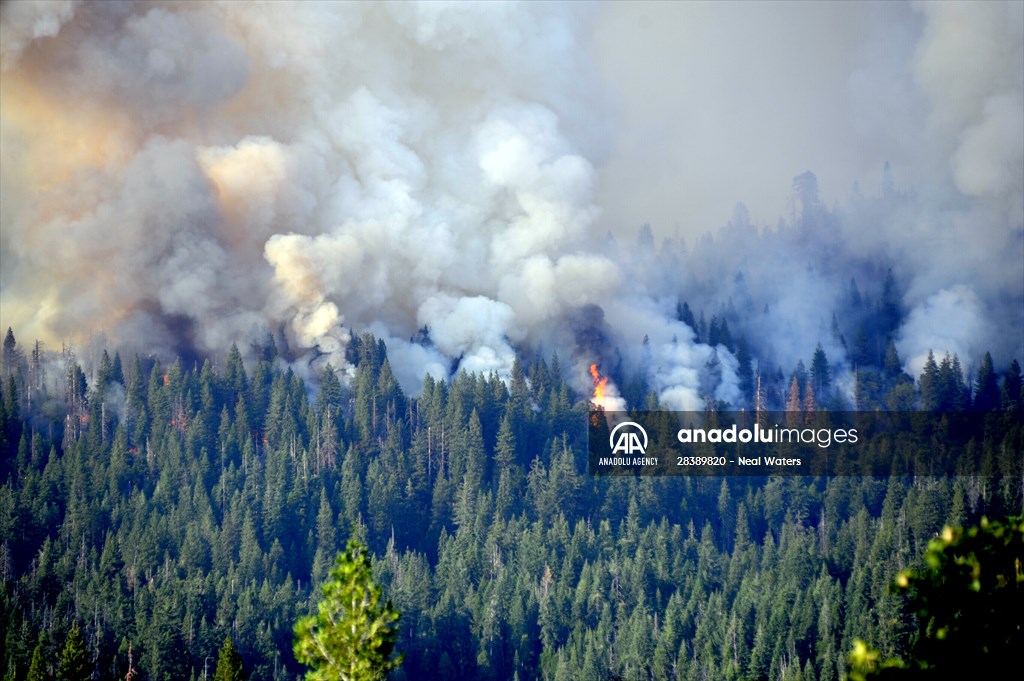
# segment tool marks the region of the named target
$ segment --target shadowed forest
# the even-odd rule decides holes
[[[237,642],[248,679],[291,679],[303,671],[291,655],[294,621],[311,611],[334,557],[351,534],[370,545],[374,575],[401,614],[397,649],[406,659],[390,678],[649,679],[731,678],[842,679],[855,637],[870,641],[889,657],[906,652],[915,624],[890,586],[899,571],[914,566],[941,527],[1019,513],[1021,506],[1021,378],[1017,363],[1000,376],[985,359],[969,384],[949,358],[929,364],[921,378],[874,372],[881,402],[928,404],[943,410],[986,409],[986,435],[973,446],[988,475],[941,478],[592,478],[585,474],[587,399],[568,388],[556,356],[516,363],[511,380],[461,373],[449,383],[428,379],[419,398],[405,396],[393,377],[384,344],[367,334],[350,346],[357,377],[347,389],[328,366],[314,388],[276,359],[273,345],[252,348],[249,366],[233,346],[222,365],[187,366],[103,351],[87,366],[71,351],[47,354],[37,345],[26,351],[9,332],[4,347],[0,521],[4,671],[7,679],[51,678],[73,627],[78,627],[93,677],[155,679],[209,678],[225,636]],[[824,365],[808,357],[811,370],[771,383],[776,393],[796,385],[789,407],[802,410]]]

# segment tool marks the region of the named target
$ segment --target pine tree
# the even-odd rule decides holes
[[[798,361],[793,374],[797,379],[799,384],[803,389],[807,384],[809,375],[805,366],[802,360],[798,360]]]
[[[510,392],[512,396],[519,398],[525,396],[528,391],[525,375],[519,356],[516,354],[511,372]]]
[[[217,663],[216,670],[213,677],[213,681],[242,681],[245,677],[242,659],[230,635],[225,638],[224,643],[220,650]]]
[[[370,560],[365,548],[358,540],[350,539],[346,550],[338,556],[329,579],[322,588],[323,597],[318,605],[317,613],[303,618],[296,624],[294,652],[298,661],[311,668],[305,677],[310,681],[376,681],[384,678],[388,671],[400,665],[402,656],[392,656],[397,636],[396,622],[400,617],[389,601],[381,605],[381,588],[373,580]]]
[[[2,362],[2,369],[4,374],[11,375],[14,371],[19,360],[19,351],[17,347],[17,343],[11,327],[8,327],[3,344],[2,357],[0,357],[0,362]]]
[[[831,384],[831,372],[829,363],[826,354],[819,342],[812,357],[810,371],[811,385],[813,386],[815,394],[821,399],[827,398],[829,388]]]
[[[385,421],[389,428],[397,418],[405,412],[405,399],[400,386],[392,371],[389,360],[385,357],[378,372],[377,395],[380,402],[380,408],[385,411],[381,416],[381,420]]]
[[[76,622],[71,628],[60,656],[57,673],[57,681],[89,681],[92,671],[92,665],[80,630]]]
[[[965,373],[962,368],[958,355],[954,353],[951,364],[951,375],[950,384],[952,388],[953,409],[958,411],[962,411],[971,407],[972,402],[971,397],[971,390],[965,381]]]
[[[922,410],[927,411],[934,411],[940,408],[942,397],[942,388],[939,376],[939,368],[936,362],[933,351],[929,350],[919,383],[920,389]]]
[[[681,304],[677,304],[677,319],[685,324],[692,329],[695,330],[697,325],[693,314],[687,302],[682,302]]]
[[[805,424],[809,424],[813,422],[815,412],[818,412],[818,406],[813,385],[809,383],[806,387],[802,408],[804,415],[804,420]]]
[[[376,432],[379,416],[380,407],[377,389],[377,372],[369,362],[363,362],[357,366],[355,381],[356,387],[354,419],[361,439],[369,441]]]
[[[248,379],[244,367],[241,354],[236,344],[232,344],[228,354],[224,379],[231,394],[231,402],[245,395],[248,390]]]
[[[787,423],[788,427],[795,427],[800,424],[801,401],[799,384],[796,376],[794,375],[791,380],[785,407]]]
[[[871,340],[866,325],[862,325],[856,335],[853,350],[851,357],[854,364],[858,366],[875,365],[875,358],[872,352]],[[833,336],[837,332],[833,328]],[[845,342],[843,344],[845,348]]]
[[[26,679],[28,681],[47,681],[48,675],[46,667],[45,656],[44,643],[41,636],[39,641],[33,651],[30,665]]]
[[[976,411],[987,412],[997,410],[1000,405],[1000,392],[996,374],[993,368],[993,361],[990,353],[986,352],[977,374],[974,407]]]
[[[879,331],[886,337],[891,337],[900,324],[900,296],[894,275],[890,268],[884,281],[882,294],[879,304],[878,317]]]
[[[96,381],[96,387],[101,390],[112,379],[113,371],[113,366],[112,361],[107,350],[103,349],[100,361],[100,366],[97,372]]]
[[[891,380],[895,380],[902,372],[902,364],[897,351],[894,341],[890,340],[888,344],[884,361],[884,370],[886,379]]]
[[[968,390],[964,384],[962,369],[957,355],[950,356],[947,352],[938,368],[938,410],[943,411],[960,411],[969,405],[969,397]]]
[[[124,385],[125,381],[123,373],[121,357],[119,353],[115,353],[113,360],[111,371],[111,380]]]
[[[317,412],[322,413],[329,408],[336,414],[341,404],[342,396],[342,389],[341,384],[332,365],[329,363],[325,365],[320,377],[320,384],[317,397]]]
[[[465,435],[465,449],[464,453],[465,463],[464,473],[474,489],[478,488],[486,475],[486,456],[480,419],[476,409],[471,413]]]
[[[1003,408],[1010,409],[1020,406],[1024,401],[1024,381],[1019,363],[1014,359],[1011,363],[1010,367],[1004,378],[1001,393],[1001,399]]]
[[[498,471],[506,469],[515,459],[516,444],[509,413],[506,411],[500,423],[494,454],[495,461],[498,465]]]
[[[337,533],[333,511],[327,499],[326,490],[321,489],[320,499],[316,525],[317,530],[316,539],[316,548],[314,556],[312,575],[314,579],[319,579],[326,573],[330,557],[337,554]]]
[[[722,343],[721,338],[719,321],[717,315],[712,315],[710,323],[708,326],[707,339],[707,344],[714,347]]]

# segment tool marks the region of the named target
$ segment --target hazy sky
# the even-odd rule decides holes
[[[593,33],[592,50],[614,98],[615,137],[600,176],[604,224],[613,229],[634,228],[648,220],[657,232],[668,234],[678,229],[689,235],[720,227],[729,217],[736,202],[743,200],[760,223],[774,224],[780,215],[789,215],[790,179],[809,169],[817,174],[825,203],[846,196],[856,179],[877,189],[884,160],[892,160],[897,176],[908,176],[907,157],[913,152],[915,125],[923,125],[918,98],[910,88],[906,66],[921,28],[922,18],[905,3],[617,2],[602,5]]]

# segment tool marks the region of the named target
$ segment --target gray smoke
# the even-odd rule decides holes
[[[661,188],[651,206],[673,198],[673,174],[641,157],[624,157],[620,143],[645,130],[650,153],[697,125],[688,120],[645,128],[631,114],[639,102],[607,63],[616,50],[602,51],[626,7],[539,3],[144,3],[7,2],[2,6],[0,316],[23,337],[81,342],[95,337],[160,353],[221,353],[233,342],[264,339],[268,331],[288,341],[296,368],[313,373],[327,360],[348,373],[344,357],[352,334],[370,330],[386,341],[398,379],[415,393],[425,373],[446,377],[452,368],[508,374],[519,347],[554,349],[573,360],[574,381],[585,390],[597,349],[582,350],[573,326],[583,310],[601,307],[608,342],[674,407],[700,408],[700,394],[737,400],[736,359],[726,350],[694,342],[693,330],[673,318],[680,293],[704,294],[709,306],[729,296],[736,267],[727,248],[696,248],[662,272],[599,239],[627,211],[642,217],[649,191],[626,197],[608,183],[627,174]],[[994,274],[993,257],[1004,265],[1020,252],[1021,188],[1021,121],[1020,6],[942,6],[903,10],[894,52],[863,61],[848,81],[858,125],[875,139],[892,140],[878,129],[900,119],[856,115],[880,90],[872,84],[910,83],[909,109],[926,114],[925,133],[902,145],[897,155],[933,169],[938,155],[947,170],[929,175],[907,168],[923,184],[915,199],[876,224],[859,215],[838,222],[858,263],[882,253],[902,274],[908,314],[900,347],[911,364],[929,347],[975,353],[991,336],[991,324],[950,324],[961,315],[988,320],[994,300],[1020,300],[1016,265]],[[835,308],[842,294],[832,273],[798,265],[783,290],[775,260],[746,253],[748,286],[779,294],[764,328],[778,360],[809,356],[830,313],[807,315],[807,309]],[[788,179],[807,168],[763,163],[757,162],[780,188],[777,212],[785,214]],[[653,65],[647,82],[667,89],[694,64]],[[706,290],[714,265],[691,257],[701,251],[730,278],[716,293]],[[799,23],[809,30],[838,20],[817,8]],[[864,20],[867,44],[888,23]],[[735,228],[758,232],[757,217]],[[958,244],[967,234],[978,237],[967,250]],[[714,243],[732,243],[725,229]]]
[[[593,160],[602,156],[598,99],[581,42],[592,10],[574,5],[274,4],[9,3],[4,5],[3,320],[31,337],[79,340],[101,332],[110,340],[170,353],[191,345],[198,352],[222,352],[229,343],[282,329],[290,346],[310,351],[296,366],[314,357],[348,370],[343,357],[352,331],[374,330],[388,343],[397,376],[413,391],[426,372],[446,376],[454,361],[460,369],[509,374],[517,345],[540,344],[564,314],[614,295],[620,282],[616,265],[587,246],[596,216]],[[430,344],[408,341],[425,326]]]
[[[807,361],[819,341],[839,369],[851,369],[845,348],[831,333],[833,312],[846,331],[859,325],[849,306],[849,280],[856,278],[863,294],[877,304],[888,269],[893,271],[901,298],[898,349],[909,372],[919,373],[928,351],[957,353],[968,367],[990,349],[1001,367],[1024,354],[1024,17],[1021,3],[736,4],[710,8],[689,3],[631,3],[611,7],[615,20],[600,25],[596,38],[603,66],[625,93],[621,116],[625,128],[601,172],[599,183],[607,220],[634,228],[642,221],[652,221],[655,234],[668,238],[658,268],[648,253],[634,269],[651,295],[680,296],[697,310],[746,320],[743,331],[758,355],[789,372],[799,359]],[[807,206],[789,180],[815,170],[820,188],[818,200]],[[720,227],[737,202],[748,204]],[[882,177],[885,161],[892,160],[892,176]]]

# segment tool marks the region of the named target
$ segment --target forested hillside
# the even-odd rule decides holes
[[[992,613],[1024,613],[1024,410],[1024,2],[313,2],[0,0],[0,681],[338,681],[321,666],[372,669],[371,681],[591,681],[834,680],[924,674],[953,657],[995,669],[987,643],[1024,651],[1024,633]]]
[[[918,380],[881,366],[871,374],[874,402],[988,412],[984,439],[973,444],[994,475],[947,478],[592,478],[585,474],[587,397],[570,390],[556,356],[518,361],[507,384],[495,376],[460,374],[449,383],[428,378],[419,398],[404,395],[391,371],[384,344],[367,334],[349,347],[356,374],[348,388],[328,365],[315,385],[305,383],[269,346],[252,349],[250,362],[233,346],[222,365],[159,361],[104,351],[88,366],[69,351],[48,353],[37,345],[26,351],[10,332],[4,345],[0,506],[1,666],[6,679],[50,679],[77,640],[84,647],[87,678],[210,679],[226,637],[235,640],[250,679],[294,679],[303,672],[292,655],[293,623],[313,609],[321,583],[350,534],[359,536],[374,552],[373,574],[401,614],[397,648],[406,658],[392,679],[564,679],[841,679],[855,637],[870,641],[889,657],[906,651],[914,624],[890,585],[898,571],[915,565],[941,526],[1021,512],[1021,377],[1017,362],[1001,377],[984,358],[976,377],[963,377],[955,360],[932,361]],[[814,372],[821,383],[824,356],[764,381],[792,409],[814,408]],[[658,406],[638,383],[636,404]]]

